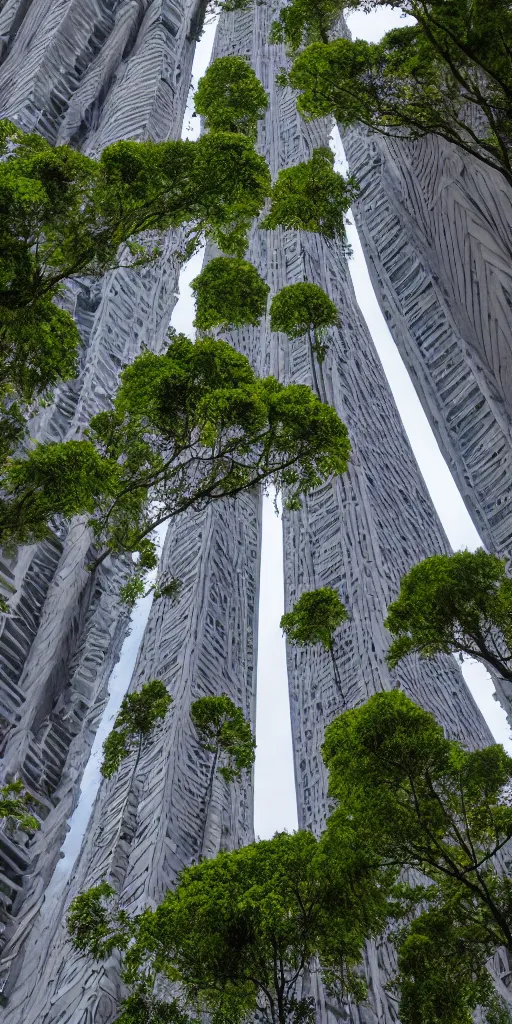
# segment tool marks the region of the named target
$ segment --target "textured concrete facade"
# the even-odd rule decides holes
[[[255,680],[260,522],[260,495],[256,492],[241,496],[234,504],[220,504],[195,517],[183,517],[169,528],[162,556],[162,568],[169,568],[184,581],[177,604],[163,598],[154,602],[130,686],[134,690],[151,678],[161,678],[175,700],[165,721],[144,748],[136,773],[132,757],[110,781],[102,783],[74,875],[61,903],[45,908],[41,920],[15,963],[20,982],[10,996],[7,1009],[12,1024],[48,1024],[59,1021],[105,1024],[113,1019],[119,994],[119,977],[115,957],[103,967],[73,953],[64,924],[65,908],[75,894],[106,877],[116,889],[121,905],[132,914],[157,904],[183,867],[198,859],[252,840],[252,778],[229,785],[217,775],[208,807],[206,801],[212,755],[201,750],[188,712],[193,699],[226,692],[255,727]]]
[[[488,550],[512,558],[512,416],[511,411],[512,347],[512,252],[510,242],[512,219],[512,193],[500,175],[457,151],[453,146],[433,137],[413,143],[401,143],[353,129],[345,135],[344,144],[350,166],[361,184],[361,195],[353,209],[375,293],[441,449],[480,536]],[[498,696],[510,719],[512,712],[512,689],[508,681],[495,677]]]
[[[512,495],[510,485],[512,462],[511,382],[512,378],[512,252],[509,240],[512,223],[512,194],[501,176],[433,137],[413,143],[402,143],[352,129],[343,139],[351,169],[362,188],[354,213],[376,294],[441,448],[478,531],[490,550],[512,555]]]
[[[4,881],[0,915],[4,930],[2,945],[8,941],[0,976],[4,980],[38,908],[43,890],[57,860],[68,818],[77,802],[80,780],[105,700],[107,683],[128,625],[127,611],[119,604],[118,591],[125,564],[105,562],[93,576],[83,568],[91,558],[91,538],[80,521],[69,530],[64,526],[47,542],[21,550],[16,558],[1,564],[12,613],[0,619],[0,729],[3,777],[20,776],[31,793],[39,799],[43,826],[30,845],[24,835],[13,837],[0,831],[0,868]],[[93,156],[108,144],[124,137],[161,140],[180,136],[190,79],[199,4],[185,0],[120,0],[33,0],[27,3],[7,0],[0,13],[0,116],[8,116],[25,129],[41,132],[53,143],[68,142]],[[30,433],[44,439],[59,440],[78,437],[91,416],[109,404],[123,366],[132,361],[144,345],[158,351],[163,346],[177,291],[179,267],[175,255],[178,240],[171,234],[160,239],[162,254],[157,264],[138,272],[114,271],[100,281],[72,282],[64,300],[77,321],[83,341],[79,377],[57,391],[54,404],[40,415]]]

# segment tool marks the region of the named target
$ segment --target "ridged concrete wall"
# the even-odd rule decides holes
[[[177,605],[164,597],[154,602],[130,686],[133,690],[154,677],[164,680],[174,701],[166,719],[144,748],[137,770],[132,756],[113,778],[101,785],[78,862],[63,898],[45,907],[15,965],[20,981],[10,996],[6,1012],[11,1024],[47,1024],[58,1021],[106,1024],[113,1019],[120,990],[116,957],[104,964],[95,964],[73,952],[64,924],[65,909],[75,894],[106,877],[116,889],[121,905],[132,914],[156,905],[176,880],[177,872],[202,856],[214,856],[219,850],[237,847],[253,839],[252,781],[250,775],[230,786],[217,775],[210,804],[206,804],[212,755],[200,750],[189,712],[192,701],[202,696],[227,693],[255,726],[255,679],[260,527],[260,496],[257,491],[241,496],[233,505],[220,504],[195,517],[182,517],[169,528],[162,556],[162,568],[182,578],[183,584]]]
[[[4,984],[33,920],[57,859],[106,696],[108,680],[127,630],[128,614],[118,601],[119,582],[127,567],[123,560],[105,562],[92,577],[84,568],[91,557],[91,538],[79,521],[68,531],[64,524],[49,541],[25,549],[1,565],[11,596],[11,615],[0,617],[0,723],[2,778],[20,774],[30,792],[39,799],[44,824],[30,844],[22,833],[14,837],[0,831],[0,871],[4,879],[0,917],[4,929],[1,945],[7,943],[0,978]],[[179,138],[188,93],[195,42],[193,38],[200,7],[194,0],[120,0],[35,0],[7,2],[0,13],[0,116],[10,117],[25,129],[40,132],[54,144],[68,142],[92,156],[119,138]],[[171,234],[161,238],[162,255],[157,264],[134,273],[120,269],[100,281],[72,282],[64,300],[77,321],[83,341],[79,377],[56,391],[55,401],[32,426],[31,435],[54,440],[77,438],[92,415],[109,405],[122,367],[133,360],[143,345],[158,352],[163,346],[177,291],[179,267],[175,257],[177,238]]]
[[[512,558],[512,423],[511,408],[512,350],[512,250],[510,240],[512,221],[512,193],[500,175],[483,166],[434,136],[411,144],[389,140],[355,129],[345,134],[344,144],[351,169],[360,182],[361,193],[353,211],[376,295],[435,435],[475,525],[488,550]],[[509,717],[512,713],[512,689],[509,682],[496,677],[497,694]]]

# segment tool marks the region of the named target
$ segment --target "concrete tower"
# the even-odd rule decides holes
[[[0,829],[0,870],[3,878],[0,917],[3,932],[1,946],[8,943],[0,975],[4,981],[39,907],[41,896],[55,865],[104,703],[109,676],[126,632],[129,616],[118,600],[119,582],[126,566],[108,561],[93,575],[84,569],[90,559],[91,537],[80,521],[56,531],[49,541],[21,549],[15,559],[0,561],[0,578],[10,598],[11,615],[0,615],[0,704],[1,778],[19,775],[39,802],[43,823],[30,846],[22,833],[15,838]],[[25,130],[40,132],[53,144],[69,143],[94,157],[106,145],[122,138],[161,140],[180,137],[201,6],[191,0],[7,0],[0,13],[0,116],[11,118]],[[91,416],[109,404],[123,366],[132,361],[144,345],[156,351],[162,348],[177,295],[178,265],[174,254],[178,240],[171,234],[160,239],[162,255],[158,263],[139,272],[115,271],[99,281],[72,282],[63,300],[76,319],[83,341],[78,378],[56,390],[55,403],[41,414],[31,428],[32,436],[55,441],[78,437]]]
[[[251,835],[251,796],[249,780],[231,789],[219,782],[206,818],[203,797],[207,766],[200,753],[187,715],[191,700],[204,693],[228,693],[254,721],[254,659],[260,525],[258,494],[250,494],[235,502],[212,507],[203,517],[185,517],[171,527],[160,568],[185,578],[179,603],[154,602],[131,687],[155,676],[164,680],[175,700],[168,719],[147,748],[133,779],[128,765],[100,790],[75,874],[61,902],[45,908],[44,927],[34,928],[20,959],[17,983],[10,988],[9,1024],[110,1024],[119,990],[116,958],[98,967],[72,953],[64,925],[66,907],[73,895],[107,875],[115,886],[121,905],[132,913],[159,900],[180,869],[203,851],[207,856],[246,841]],[[339,307],[341,326],[329,334],[329,350],[320,379],[321,396],[332,403],[349,427],[354,450],[348,474],[312,493],[299,513],[285,515],[284,530],[286,607],[304,591],[324,584],[338,588],[350,614],[336,650],[343,681],[343,695],[336,690],[330,663],[321,653],[289,650],[288,661],[296,782],[301,826],[321,831],[327,813],[326,782],[320,751],[326,725],[345,708],[357,704],[375,691],[399,685],[437,716],[448,732],[474,747],[492,740],[452,658],[422,664],[412,659],[391,677],[383,659],[388,642],[382,625],[387,604],[396,595],[401,574],[422,557],[449,549],[407,440],[381,366],[357,306],[342,249],[307,233],[261,230],[253,226],[248,254],[275,293],[281,286],[306,279],[320,283]],[[268,45],[270,12],[265,6],[221,17],[214,57],[233,52],[247,57],[270,96],[269,109],[259,131],[258,144],[273,172],[308,158],[313,148],[328,143],[329,126],[325,121],[306,126],[297,115],[293,94],[275,88],[275,74],[286,61],[281,47]],[[274,373],[284,381],[313,382],[307,346],[271,333],[265,320],[260,327],[232,333],[231,342],[250,357],[258,373]],[[330,1007],[322,992],[317,992],[319,1022],[344,1019],[371,1024],[390,1024],[396,1017],[394,1002],[383,987],[393,957],[387,944],[367,949],[366,966],[370,995],[367,1007]]]
[[[376,295],[440,447],[486,549],[512,558],[512,302],[512,251],[510,241],[512,218],[512,194],[503,177],[434,135],[410,144],[353,129],[345,134],[344,144],[350,167],[360,182],[361,194],[353,210]],[[509,681],[495,678],[498,697],[510,718],[512,714],[512,688]]]

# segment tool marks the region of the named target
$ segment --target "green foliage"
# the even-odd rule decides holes
[[[98,886],[92,887],[74,898],[70,905],[66,923],[75,949],[92,956],[97,961],[110,956],[114,948],[125,949],[131,936],[132,927],[125,912],[115,912],[114,905],[115,890],[106,881],[102,881]]]
[[[334,634],[337,629],[347,618],[347,613],[337,591],[331,588],[326,587],[303,593],[294,606],[292,610],[282,616],[280,624],[290,643],[300,646],[307,646],[321,643],[325,650],[332,651]]]
[[[396,889],[395,917],[414,919],[399,932],[399,986],[403,995],[399,1018],[408,1024],[466,1024],[476,1004],[485,998],[485,970],[488,959],[501,945],[512,951],[512,883],[501,871],[495,855],[512,837],[512,808],[508,800],[512,775],[512,760],[499,745],[467,752],[457,741],[447,739],[434,718],[398,691],[375,694],[363,707],[344,713],[326,729],[323,756],[329,772],[329,793],[339,804],[327,824],[326,851],[346,846],[348,834],[354,849],[397,876],[409,868],[422,873],[427,884],[418,885],[402,882]],[[453,999],[442,1002],[442,979],[453,979]]]
[[[216,758],[225,761],[217,770],[228,783],[240,778],[242,771],[251,769],[254,762],[256,744],[249,724],[244,717],[242,710],[235,705],[227,695],[216,697],[203,697],[193,702],[190,713],[202,747],[209,752],[214,753]]]
[[[158,722],[165,718],[173,699],[167,692],[165,685],[159,680],[155,679],[143,685],[140,691],[128,694],[124,697],[112,731],[103,744],[103,760],[100,773],[106,778],[110,778],[118,769],[120,765],[138,746],[139,752],[143,741],[149,736]]]
[[[264,115],[268,105],[268,99],[264,89],[248,62],[241,56],[224,56],[213,61],[199,82],[194,98],[195,110],[205,118],[205,128],[209,131],[224,131],[240,133],[255,141],[257,133],[257,123]]]
[[[330,476],[345,471],[350,449],[347,432],[334,410],[322,404],[305,385],[282,385],[272,378],[258,379],[247,360],[223,341],[207,338],[194,343],[179,334],[162,356],[145,351],[123,373],[113,409],[93,418],[86,440],[39,444],[23,458],[11,460],[6,475],[6,495],[0,500],[0,543],[25,543],[46,535],[51,516],[88,513],[98,541],[106,546],[100,560],[110,552],[139,551],[151,561],[154,556],[142,544],[158,524],[190,508],[201,509],[218,498],[232,496],[263,480],[287,490],[287,505],[296,508],[301,496]]]
[[[65,279],[98,276],[119,265],[138,267],[156,258],[160,252],[149,232],[184,227],[186,238],[184,257],[190,255],[207,236],[227,253],[242,256],[246,248],[247,231],[269,195],[271,183],[267,164],[244,135],[222,131],[193,142],[179,140],[164,143],[121,141],[105,148],[97,162],[67,146],[53,147],[38,135],[25,135],[7,122],[1,122],[0,212],[0,465],[24,438],[25,422],[37,402],[48,399],[55,384],[75,375],[80,338],[72,316],[55,304]]]
[[[271,41],[278,43],[285,42],[289,53],[293,54],[309,44],[320,41],[326,44],[329,40],[329,35],[338,22],[344,6],[339,0],[292,0],[292,2],[281,8],[278,20],[273,23],[270,36]]]
[[[390,606],[385,624],[394,638],[387,656],[388,663],[393,667],[408,654],[416,652],[424,657],[459,652],[478,658],[508,678],[512,678],[512,581],[506,571],[505,561],[480,549],[475,552],[463,551],[448,555],[431,556],[412,568],[402,579],[398,598]]]
[[[272,229],[281,226],[287,229],[315,232],[328,239],[338,238],[344,243],[345,237],[344,215],[359,192],[354,177],[346,178],[334,171],[334,156],[329,148],[323,147],[314,150],[309,161],[281,170],[272,188],[270,211],[261,223],[261,228]]]
[[[319,958],[320,972],[331,991],[363,997],[365,988],[353,968],[360,962],[365,935],[382,926],[380,886],[373,884],[375,904],[365,903],[366,920],[360,910],[361,885],[354,862],[348,868],[337,859],[325,860],[312,833],[304,831],[293,835],[279,834],[269,841],[255,843],[183,870],[175,890],[168,892],[157,910],[144,912],[133,924],[135,939],[124,959],[124,978],[135,993],[149,989],[160,974],[175,983],[182,1006],[199,1017],[206,1013],[214,1024],[240,1024],[255,1015],[274,1024],[296,1024],[315,1021],[312,999],[296,998],[297,983]]]
[[[379,43],[368,43],[362,40],[337,39],[329,42],[325,32],[310,32],[311,44],[297,56],[287,80],[300,94],[298,109],[307,118],[333,115],[344,127],[359,123],[367,125],[371,130],[413,139],[432,133],[440,136],[498,170],[512,183],[511,145],[512,129],[512,66],[510,60],[512,37],[512,15],[506,0],[498,0],[490,6],[487,1],[444,0],[441,5],[434,0],[407,0],[397,5],[417,23],[388,32]],[[308,0],[297,0],[280,15],[283,27],[297,8],[299,28],[307,38],[306,17],[300,14],[303,5],[309,10]],[[478,110],[479,117],[474,118],[468,113],[471,108]],[[351,7],[365,7],[364,3],[354,0]],[[365,6],[380,6],[378,1]]]
[[[177,577],[162,577],[156,586],[154,592],[155,599],[166,598],[170,600],[174,605],[179,599],[183,584],[183,580]]]
[[[147,983],[143,983],[121,1003],[122,1013],[115,1019],[114,1024],[200,1024],[199,1018],[193,1018],[185,1011],[181,1007],[177,999],[164,1002],[156,998],[154,994],[149,990]]]
[[[196,307],[196,317],[193,324],[202,331],[215,327],[234,328],[248,324],[256,326],[265,312],[269,288],[252,264],[240,258],[217,257],[209,261],[198,276],[191,283],[191,288],[195,295]]]
[[[485,1008],[487,1022],[502,1020],[503,1024],[512,1019],[505,1005],[498,997],[485,960],[487,954],[490,958],[494,951],[494,944],[491,937],[485,935],[478,923],[454,917],[451,903],[442,903],[417,916],[398,940],[398,965],[397,986],[400,992],[400,1019],[403,1024],[473,1024],[477,1007]]]
[[[272,300],[270,311],[270,323],[272,331],[281,331],[291,338],[297,338],[304,335],[313,336],[312,348],[319,362],[323,361],[328,347],[322,339],[328,327],[337,325],[339,321],[337,308],[319,285],[306,282],[285,286]]]
[[[20,828],[25,831],[33,831],[38,830],[40,826],[36,817],[29,812],[34,800],[25,790],[22,780],[7,782],[0,790],[0,819],[7,819],[7,827],[12,830]]]

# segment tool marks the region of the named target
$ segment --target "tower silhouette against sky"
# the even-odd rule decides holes
[[[115,598],[116,572],[94,584],[102,624],[111,615],[113,633],[94,646],[96,634],[88,629],[83,551],[56,548],[55,564],[25,640],[30,667],[34,650],[48,667],[39,689],[33,669],[20,668],[19,719],[13,723],[18,770],[26,777],[27,769],[19,751],[41,741],[82,699],[75,681],[87,641],[96,656],[88,697],[74,736],[63,750],[57,784],[48,804],[63,793],[66,798],[51,811],[26,862],[37,852],[14,905],[4,968],[8,1024],[110,1024],[121,989],[116,956],[99,966],[73,952],[65,930],[66,907],[75,894],[105,877],[114,885],[121,906],[133,914],[157,903],[186,864],[252,839],[252,779],[229,785],[218,778],[209,807],[205,800],[209,761],[199,749],[189,715],[190,703],[201,695],[227,692],[254,725],[261,497],[255,490],[230,503],[221,501],[200,515],[183,515],[168,531],[160,567],[185,581],[176,604],[164,599],[154,602],[130,686],[133,690],[154,676],[164,680],[175,703],[146,748],[134,777],[129,762],[108,782],[102,782],[73,878],[65,893],[46,906],[43,921],[35,915],[54,865],[66,818],[74,802],[104,695],[108,669],[116,658],[125,623]],[[492,739],[453,659],[409,660],[391,674],[386,665],[385,611],[406,569],[427,555],[449,547],[407,440],[390,390],[354,295],[342,246],[302,232],[261,230],[254,224],[247,254],[275,293],[285,285],[308,279],[321,285],[338,306],[341,326],[328,332],[329,349],[318,380],[322,398],[332,403],[349,428],[354,453],[347,473],[309,495],[300,512],[284,514],[285,599],[287,610],[302,592],[320,586],[337,587],[349,613],[336,645],[344,693],[337,691],[329,658],[318,650],[287,650],[299,825],[320,833],[327,815],[326,778],[320,753],[325,727],[335,716],[379,690],[399,686],[438,717],[448,733],[475,747]],[[20,72],[2,109],[25,126],[96,152],[115,137],[179,136],[190,74],[194,12],[162,1],[92,4],[86,32],[75,1],[47,0],[35,38],[22,24],[9,52],[16,68],[16,45],[32,72]],[[159,350],[175,297],[176,273],[171,235],[161,265],[139,275],[113,274],[99,285],[77,287],[84,308],[93,292],[99,302],[84,313],[84,373],[60,398],[40,430],[48,437],[58,419],[60,436],[76,436],[89,413],[108,401],[121,362],[135,357],[143,341]],[[323,120],[306,125],[297,115],[293,93],[275,87],[275,75],[286,62],[282,47],[268,44],[271,11],[259,4],[249,11],[221,15],[213,57],[236,52],[249,60],[269,95],[269,107],[257,139],[275,177],[279,169],[307,159],[315,147],[328,145],[330,124]],[[262,374],[273,373],[284,382],[314,383],[308,345],[270,332],[267,317],[258,327],[232,332],[228,338]],[[393,998],[384,988],[392,954],[385,943],[368,948],[365,964],[369,985],[369,1006],[349,1008],[352,1022],[391,1024],[395,1017]],[[340,1019],[318,991],[318,1021]],[[26,571],[19,573],[19,592],[32,594]],[[19,555],[23,566],[43,557],[38,550]],[[65,598],[68,574],[73,582],[72,601]]]

